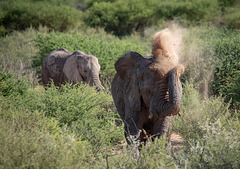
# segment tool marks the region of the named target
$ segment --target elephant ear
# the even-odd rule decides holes
[[[72,54],[74,55],[72,55],[68,58],[67,59],[64,65],[63,70],[64,74],[68,77],[67,78],[75,83],[83,81],[83,79],[79,71],[78,64],[78,57],[79,59],[78,55]]]
[[[130,51],[125,54],[118,59],[115,64],[115,68],[117,72],[117,73],[123,81],[124,80],[129,79],[136,70],[138,64],[142,61],[144,61],[144,60],[143,56],[136,52],[132,51]]]
[[[141,107],[141,97],[138,84],[137,75],[137,68],[139,64],[145,60],[143,57],[143,56],[136,52],[130,51],[118,59],[116,63],[115,64],[115,68],[119,76],[124,83],[124,85],[123,87],[127,96],[127,100],[125,100],[125,103],[129,104],[130,108],[130,111],[140,111]]]

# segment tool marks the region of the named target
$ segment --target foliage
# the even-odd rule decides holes
[[[157,139],[153,142],[149,142],[147,145],[142,147],[141,150],[141,157],[138,159],[134,158],[134,153],[135,153],[134,149],[123,149],[123,152],[117,156],[115,156],[109,157],[109,167],[113,166],[113,168],[175,168],[174,160],[170,154],[170,150],[166,149],[167,142],[165,139],[161,138],[162,139]]]
[[[237,115],[232,116],[229,110],[229,105],[224,104],[224,100],[220,97],[214,98],[210,98],[205,101],[201,100],[199,94],[190,82],[184,86],[183,103],[183,107],[181,111],[181,117],[176,117],[173,122],[173,131],[180,133],[184,140],[183,148],[180,152],[176,153],[173,152],[176,162],[180,168],[184,168],[188,167],[193,168],[238,168],[240,165],[239,160],[239,148],[240,138],[238,134],[240,125]]]
[[[225,33],[221,34],[221,38],[217,39],[216,45],[215,52],[214,56],[220,59],[221,61],[217,66],[214,73],[214,81],[212,87],[214,95],[215,94],[222,95],[225,97],[226,101],[229,101],[233,96],[237,94],[238,89],[235,90],[237,91],[233,91],[234,87],[237,86],[237,79],[239,78],[240,74],[240,64],[239,60],[240,56],[240,32],[238,31],[225,31]]]
[[[91,0],[72,0],[68,1],[58,0],[36,0],[10,0],[8,1],[0,1],[0,36],[3,36],[15,30],[23,30],[31,26],[36,28],[40,25],[47,26],[50,30],[63,31],[69,30],[75,28],[82,30],[86,28],[87,25],[93,27],[102,27],[108,32],[117,35],[128,35],[134,32],[139,32],[144,33],[144,29],[150,26],[157,26],[166,22],[173,20],[181,22],[184,25],[198,25],[204,23],[213,23],[220,26],[225,26],[232,28],[239,28],[239,6],[236,0],[214,0],[210,1],[206,0],[195,0],[194,2],[191,0],[172,0],[166,1],[162,0],[158,1],[150,0],[151,1],[136,0],[132,1],[122,0],[99,0],[95,1]]]
[[[223,20],[224,22],[224,24],[226,24],[228,28],[235,29],[239,29],[240,27],[240,12],[238,7],[228,7],[226,10]],[[239,4],[238,6],[240,6]]]
[[[2,30],[0,35],[4,35],[4,33],[9,33],[15,30],[23,30],[31,26],[38,29],[39,25],[47,26],[51,30],[64,31],[80,23],[81,17],[81,12],[64,4],[62,0],[50,1],[45,1],[19,0],[11,0],[7,1],[1,2],[0,12],[1,12],[0,24],[3,30]]]
[[[26,90],[30,87],[30,84],[26,82],[25,83],[26,79],[17,79],[17,77],[10,73],[6,72],[0,71],[0,97],[3,96],[17,95],[21,95],[25,94]]]
[[[218,0],[219,5],[222,7],[228,6],[232,5],[238,1],[236,0]]]
[[[153,142],[150,142],[141,149],[141,156],[137,161],[134,155],[135,151],[118,144],[123,141],[123,126],[115,123],[120,120],[113,107],[113,102],[110,95],[106,93],[97,92],[93,89],[87,86],[82,85],[78,86],[65,85],[58,89],[54,85],[46,90],[42,88],[29,89],[24,95],[17,95],[14,97],[5,96],[0,103],[1,129],[0,136],[0,167],[3,168],[40,167],[49,168],[53,167],[66,168],[108,168],[176,168],[197,168],[201,167],[208,168],[239,168],[239,134],[240,124],[237,116],[231,116],[229,109],[229,105],[224,104],[223,99],[219,97],[206,100],[202,100],[200,95],[194,87],[193,83],[185,83],[183,90],[183,106],[180,113],[182,117],[174,117],[172,130],[182,136],[185,141],[181,144],[181,148],[177,153],[166,147],[167,143],[165,139],[157,139]]]
[[[44,126],[45,120],[33,113],[31,116],[23,118],[18,115],[13,116],[9,119],[1,118],[0,121],[0,126],[1,130],[0,135],[0,168],[64,168],[70,168],[68,167],[77,168],[82,167],[91,163],[94,163],[90,147],[88,143],[75,138],[75,137],[68,134],[63,130],[61,135],[58,139],[52,134],[47,131]],[[33,120],[38,120],[40,126],[36,126],[33,122]],[[34,118],[35,115],[38,118]],[[48,121],[48,125],[50,124]]]
[[[240,34],[238,30],[217,29],[213,27],[200,27],[203,29],[195,28],[189,29],[189,33],[185,36],[184,41],[185,48],[181,59],[183,64],[186,66],[186,72],[183,79],[188,79],[192,78],[194,85],[196,85],[201,93],[203,93],[204,97],[208,97],[210,95],[222,95],[227,103],[237,92],[237,80],[240,74],[240,67],[239,63],[240,53],[239,48],[240,50]],[[234,88],[236,91],[233,91]]]
[[[154,23],[154,19],[153,17],[156,5],[156,2],[152,0],[151,1],[137,0],[132,1],[120,0],[116,0],[118,1],[110,2],[104,2],[94,3],[92,7],[88,9],[85,19],[85,23],[90,26],[95,27],[104,27],[107,32],[112,32],[116,35],[124,35],[129,34],[135,31],[143,30],[143,28]],[[121,8],[118,7],[121,6]]]
[[[36,37],[38,33],[45,33],[48,31],[46,27],[40,27],[39,26],[38,31],[32,28],[29,28],[22,32],[19,32],[15,31],[12,33],[0,39],[0,69],[4,71],[10,71],[14,73],[19,76],[27,76],[28,79],[33,82],[36,82],[36,78],[35,71],[31,68],[33,56],[35,56],[38,50],[37,49],[34,45],[33,41],[35,37]]]
[[[231,95],[233,104],[234,104],[234,108],[239,109],[240,107],[239,108],[240,104],[240,75],[238,75],[233,81],[233,85],[231,89],[229,89],[229,94]]]
[[[202,22],[210,21],[219,13],[217,0],[210,0],[212,1],[204,0],[197,0],[193,1],[189,0],[179,0],[181,1],[175,0],[172,0],[168,1],[160,1],[156,10],[156,14],[158,18],[162,18],[166,20],[171,20],[176,19],[174,20],[179,20],[184,24],[188,24],[193,25],[198,24]]]
[[[86,140],[97,148],[96,144],[100,147],[111,144],[112,141],[116,141],[123,137],[121,133],[121,126],[119,122],[119,118],[115,113],[110,107],[112,107],[113,101],[109,94],[101,92],[98,92],[92,88],[85,85],[77,85],[73,86],[68,84],[58,89],[54,85],[46,90],[41,87],[37,93],[35,90],[28,90],[24,96],[19,95],[14,97],[7,98],[2,101],[4,112],[8,114],[8,112],[18,112],[20,109],[24,112],[41,112],[47,117],[52,118],[58,121],[58,126],[63,127],[66,125],[76,132],[74,134]],[[120,125],[116,127],[116,119]]]
[[[212,1],[204,0],[199,0],[192,2],[191,0],[183,1],[172,0],[168,1],[159,1],[158,3],[155,1],[134,1],[118,0],[113,2],[105,2],[103,1],[94,3],[88,10],[85,19],[85,23],[90,26],[97,27],[104,27],[107,32],[112,32],[117,35],[121,35],[130,34],[135,31],[143,31],[143,28],[147,27],[151,25],[157,25],[158,22],[169,20],[176,20],[180,21],[184,24],[196,25],[203,22],[207,22],[211,21],[220,13],[218,4],[217,0]],[[118,7],[121,6],[121,8]]]
[[[99,37],[101,36],[96,34],[88,35],[81,34],[75,33],[71,33],[67,34],[51,32],[50,34],[46,35],[39,34],[35,40],[36,46],[39,50],[38,56],[34,60],[34,67],[40,67],[42,64],[44,56],[45,58],[50,52],[60,48],[65,48],[70,51],[73,52],[77,50],[83,51],[84,53],[91,54],[97,57],[99,61],[101,68],[100,74],[106,77],[113,76],[115,72],[114,65],[115,61],[121,56],[127,52],[133,50],[131,51],[136,51],[144,55],[145,53],[144,46],[138,46],[134,43],[126,40],[121,40],[116,37],[110,41],[106,39]]]

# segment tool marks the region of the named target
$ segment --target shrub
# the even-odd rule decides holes
[[[35,71],[31,68],[33,56],[35,56],[37,52],[37,48],[34,45],[33,41],[36,37],[38,33],[45,33],[48,31],[46,27],[40,27],[39,26],[38,31],[32,28],[29,28],[22,32],[19,32],[15,31],[12,33],[0,39],[0,69],[4,71],[10,71],[17,74],[18,76],[22,77],[23,75],[27,77],[30,81],[36,81],[36,76]]]
[[[85,19],[84,19],[86,24],[93,27],[102,27],[108,32],[112,32],[116,35],[122,35],[131,34],[132,32],[141,30],[145,27],[149,25],[153,24],[154,20],[153,16],[154,12],[154,8],[156,4],[154,1],[145,1],[143,0],[139,1],[133,0],[135,1],[118,0],[117,1],[111,2],[104,2],[94,3],[92,7],[88,9]],[[121,8],[118,7],[121,6]]]
[[[50,88],[46,91],[45,96],[43,101],[45,106],[45,115],[57,118],[60,126],[66,125],[72,126],[77,134],[89,142],[97,148],[102,148],[103,145],[111,145],[112,142],[117,143],[122,138],[122,126],[116,126],[116,120],[120,118],[109,108],[113,103],[112,99],[109,95],[102,92],[96,92],[93,88],[83,85],[77,86],[66,85],[61,88],[61,91],[58,91],[54,86]]]
[[[236,0],[218,0],[219,5],[222,7],[224,7],[232,5],[236,2],[238,1]]]
[[[20,109],[23,112],[33,112],[31,113],[39,112],[45,117],[50,118],[50,123],[52,119],[57,121],[57,126],[64,128],[65,125],[71,131],[79,138],[86,141],[95,146],[95,151],[99,150],[104,146],[108,146],[112,144],[116,144],[123,139],[123,128],[119,122],[120,117],[112,109],[113,105],[113,101],[110,95],[102,92],[98,92],[93,88],[85,85],[73,86],[71,84],[67,84],[58,89],[53,85],[45,91],[42,87],[36,91],[36,89],[29,89],[23,97],[21,95],[2,100],[1,108],[5,111],[1,112],[6,116],[11,116],[12,112],[19,112]],[[50,129],[53,127],[49,127],[49,131]]]
[[[81,17],[81,12],[62,3],[62,1],[40,1],[24,0],[18,1],[20,0],[11,0],[3,3],[2,2],[1,9],[3,12],[1,19],[0,25],[3,26],[8,33],[14,30],[23,30],[31,26],[37,29],[40,25],[47,26],[51,30],[64,31],[80,23]]]
[[[155,139],[155,141],[150,143],[150,142],[144,147],[141,148],[141,155],[138,159],[134,158],[134,153],[136,153],[133,148],[132,150],[123,149],[122,153],[118,155],[108,157],[109,165],[109,167],[118,168],[167,168],[172,169],[170,168],[175,168],[174,158],[170,155],[170,151],[166,147],[167,142],[165,139],[161,138],[162,139]]]
[[[157,2],[153,1],[134,1],[119,0],[111,2],[99,2],[93,3],[92,7],[89,8],[84,18],[86,24],[90,26],[97,27],[102,27],[108,32],[112,32],[117,35],[121,35],[130,34],[135,31],[139,31],[142,32],[144,28],[152,25],[156,25],[163,21],[176,20],[180,20],[183,24],[187,24],[194,25],[199,24],[203,22],[207,22],[211,21],[220,14],[220,12],[217,0],[212,1],[204,0],[199,0],[192,2],[191,0],[183,1],[169,0],[171,1],[161,1]],[[121,8],[118,7],[121,6]]]
[[[224,96],[226,101],[228,102],[237,92],[232,90],[237,84],[235,84],[240,75],[240,64],[239,60],[240,56],[240,33],[237,29],[236,31],[224,31],[226,32],[221,34],[221,38],[217,39],[216,43],[215,44],[215,52],[214,56],[222,61],[217,65],[217,66],[214,72],[214,81],[212,85],[213,93],[219,95],[221,95],[220,94]]]
[[[179,1],[175,0],[172,0],[168,1],[161,1],[158,5],[158,7],[156,11],[156,14],[158,18],[163,18],[166,20],[173,20],[173,19],[182,21],[182,23],[186,23],[192,25],[198,24],[203,22],[210,21],[219,13],[217,0],[210,1],[206,0],[199,0],[192,2],[194,1],[189,0],[185,1],[186,0]]]
[[[63,168],[77,168],[82,167],[86,165],[86,167],[94,163],[90,145],[88,143],[75,138],[74,136],[69,135],[63,130],[61,135],[58,139],[52,134],[51,134],[45,129],[43,123],[40,127],[33,123],[33,120],[37,120],[43,122],[45,121],[39,115],[36,119],[32,117],[36,115],[32,113],[32,115],[24,119],[18,116],[13,116],[9,119],[3,118],[0,119],[0,126],[1,130],[0,135],[0,168]]]
[[[4,96],[17,95],[22,95],[26,93],[27,89],[29,89],[30,85],[24,78],[22,79],[16,79],[18,78],[11,73],[9,72],[4,72],[0,71],[0,96]]]
[[[232,90],[236,85],[239,74],[240,67],[239,62],[240,47],[239,44],[240,35],[238,30],[232,30],[218,29],[214,27],[203,27],[199,28],[195,28],[189,29],[189,34],[185,36],[184,43],[185,48],[181,59],[183,64],[186,65],[186,71],[184,75],[183,79],[192,79],[195,85],[198,86],[199,90],[207,99],[208,95],[220,95],[224,97],[227,103],[237,92]]]
[[[234,9],[236,10],[231,11],[228,13],[226,13],[223,19],[225,23],[227,26],[228,27],[232,29],[240,29],[240,15],[239,8]]]
[[[229,110],[229,104],[225,104],[223,98],[219,97],[209,99],[204,101],[200,97],[199,93],[196,91],[191,83],[187,83],[184,87],[183,94],[183,107],[181,111],[181,117],[176,117],[173,121],[173,131],[177,132],[183,137],[184,141],[182,148],[179,153],[173,152],[177,164],[179,168],[225,168],[238,168],[240,164],[238,160],[239,156],[239,146],[240,138],[238,134],[240,122],[236,115],[232,116]]]

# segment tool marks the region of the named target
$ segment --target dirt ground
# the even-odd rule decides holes
[[[181,143],[183,143],[184,140],[183,139],[179,134],[173,133],[170,135],[171,150],[172,149],[177,152],[178,151],[180,150],[182,146]]]

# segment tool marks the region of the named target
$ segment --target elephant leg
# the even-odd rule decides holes
[[[125,137],[129,146],[130,150],[131,153],[134,158],[139,158],[140,156],[140,136],[141,132],[139,128],[139,120],[137,116],[133,116],[126,119],[125,120],[124,126],[125,130]]]
[[[169,136],[169,130],[171,126],[171,116],[165,116],[167,117],[160,118],[155,121],[152,129],[152,135],[155,137],[161,137],[168,138]]]
[[[125,127],[125,137],[127,141],[128,144],[131,145],[140,145],[140,135],[139,122],[139,118],[135,115],[127,118],[125,118],[125,121],[124,125],[125,123],[124,129]]]

